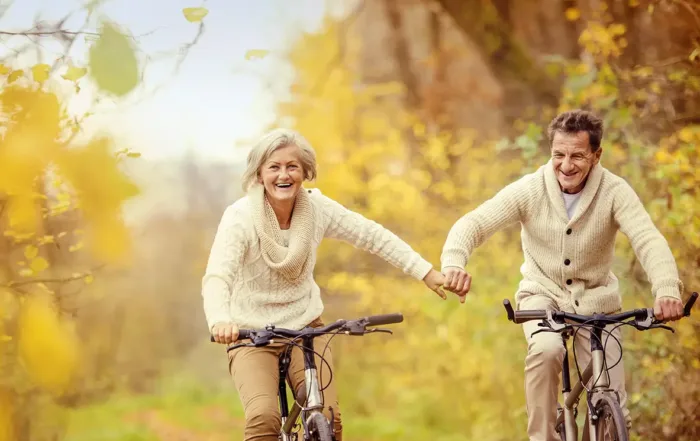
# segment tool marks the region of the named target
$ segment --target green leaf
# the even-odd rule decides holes
[[[183,14],[188,21],[194,23],[201,22],[206,15],[208,15],[208,9],[203,7],[190,7],[183,9]]]
[[[96,43],[90,48],[89,57],[90,74],[100,89],[118,96],[126,95],[136,87],[139,81],[138,64],[132,40],[120,32],[115,25],[104,21],[100,35]]]

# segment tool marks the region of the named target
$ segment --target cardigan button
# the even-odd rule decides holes
[[[572,229],[570,228],[566,230],[566,234],[569,235],[572,233]]]
[[[570,265],[571,262],[570,259],[565,259],[564,263],[566,266]]]
[[[577,300],[574,302],[576,304],[574,305],[578,307],[579,305],[579,301]]]
[[[571,285],[572,283],[572,279],[567,279],[566,282],[567,285]]]

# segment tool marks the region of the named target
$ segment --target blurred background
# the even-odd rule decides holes
[[[0,334],[0,441],[185,440],[241,440],[244,416],[228,373],[224,348],[210,344],[201,306],[200,284],[213,236],[225,207],[241,196],[239,179],[248,149],[257,136],[276,125],[296,128],[309,139],[320,157],[318,186],[327,195],[393,230],[436,266],[448,230],[459,217],[549,158],[545,126],[557,112],[575,108],[591,109],[606,119],[602,164],[631,183],[674,251],[686,288],[684,299],[699,285],[700,239],[698,148],[700,144],[700,5],[694,0],[261,0],[254,2],[215,0],[19,0],[0,2]],[[514,296],[522,260],[517,226],[494,235],[470,260],[473,288],[464,306],[452,297],[444,303],[422,285],[375,257],[334,242],[323,243],[315,272],[326,303],[325,321],[399,311],[407,317],[392,336],[338,337],[333,343],[347,439],[362,441],[406,440],[491,441],[527,439],[522,370],[526,347],[521,328],[507,321],[501,302]],[[625,361],[634,440],[700,440],[700,320],[692,317],[675,324],[676,333],[625,331]],[[620,234],[614,271],[621,280],[625,308],[653,306],[649,284],[625,237]]]

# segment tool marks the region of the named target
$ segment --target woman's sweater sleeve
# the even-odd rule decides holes
[[[210,252],[206,269],[202,282],[202,292],[204,311],[210,332],[214,324],[221,322],[230,322],[229,304],[235,276],[243,261],[247,247],[245,221],[244,213],[233,204],[226,209],[219,224]]]
[[[396,235],[381,225],[359,214],[348,209],[337,202],[319,193],[315,197],[319,201],[319,205],[322,212],[325,231],[325,237],[333,238],[345,241],[358,248],[379,256],[390,264],[417,279],[422,280],[429,272],[433,266],[416,252],[405,242]]]

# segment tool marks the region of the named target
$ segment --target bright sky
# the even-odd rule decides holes
[[[149,34],[139,38],[140,48],[147,54],[154,55],[161,51],[171,52],[167,61],[153,62],[147,67],[144,86],[149,90],[164,82],[164,86],[155,94],[144,96],[144,90],[135,91],[127,100],[111,105],[91,122],[91,129],[107,129],[148,158],[179,157],[189,148],[194,149],[200,157],[230,161],[242,161],[245,151],[234,147],[237,143],[257,136],[265,125],[274,118],[274,95],[265,83],[270,82],[277,91],[285,91],[293,72],[273,56],[257,61],[245,61],[245,53],[251,49],[283,50],[302,30],[312,31],[319,25],[327,8],[325,0],[106,0],[99,10],[110,19],[129,29],[136,36]],[[0,21],[0,29],[7,32],[30,28],[37,14],[44,20],[55,20],[80,7],[84,2],[77,0],[15,0]],[[198,25],[185,21],[182,8],[204,6],[210,11],[204,21],[206,28],[204,35],[192,50],[176,76],[171,76],[175,58],[172,52],[195,37]],[[85,65],[87,47],[82,39],[70,53],[77,65]],[[27,41],[23,37],[3,37],[0,53]],[[59,45],[45,44],[46,62],[50,63],[61,53]],[[86,15],[82,13],[67,21],[69,28],[78,29]],[[74,110],[86,105],[84,101],[72,103]]]

